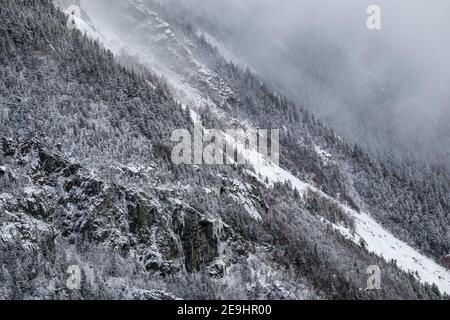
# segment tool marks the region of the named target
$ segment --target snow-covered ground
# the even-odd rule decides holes
[[[385,229],[368,214],[363,212],[359,213],[348,207],[342,204],[338,204],[354,219],[356,228],[354,236],[347,228],[340,226],[335,227],[344,236],[349,238],[359,245],[363,239],[365,243],[367,251],[372,252],[388,261],[395,260],[399,268],[413,273],[417,275],[418,280],[432,284],[436,284],[441,291],[450,294],[450,272],[431,259],[422,254],[412,247],[399,239]],[[268,162],[259,154],[255,151],[242,152],[246,159],[253,165],[256,172],[273,183],[278,182],[288,182],[302,194],[309,189],[319,193],[323,196],[337,202],[313,186],[302,181],[287,171],[273,164]]]
[[[361,237],[365,241],[367,249],[388,261],[395,260],[398,266],[404,270],[417,274],[417,278],[422,282],[435,283],[441,291],[450,294],[450,272],[429,258],[425,256],[404,242],[398,239],[384,228],[365,212],[359,214],[352,210],[348,212],[355,218],[356,228],[356,234]]]

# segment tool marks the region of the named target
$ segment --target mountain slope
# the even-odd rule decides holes
[[[257,175],[259,163],[243,166],[174,166],[170,160],[170,134],[176,128],[192,128],[191,114],[196,113],[208,125],[257,125],[264,120],[247,117],[263,98],[261,114],[272,113],[274,124],[284,119],[281,111],[303,125],[298,129],[306,138],[325,129],[278,97],[267,91],[253,75],[234,69],[234,81],[219,68],[215,71],[199,70],[194,54],[185,56],[179,68],[174,68],[178,82],[201,93],[201,105],[192,105],[192,112],[182,106],[188,104],[168,80],[168,86],[146,69],[146,63],[124,53],[115,57],[80,32],[66,28],[67,18],[47,0],[5,0],[1,6],[1,39],[0,128],[3,136],[0,157],[0,230],[2,298],[81,299],[103,298],[124,299],[222,298],[291,299],[312,298],[387,299],[441,298],[436,285],[421,284],[414,277],[342,236],[329,222],[353,228],[354,223],[340,208],[342,202],[354,207],[347,195],[338,198],[333,190],[341,188],[325,180],[332,168],[317,168],[316,181],[301,182],[302,186],[314,184],[313,190],[323,189],[337,198],[337,202],[320,194],[300,195],[277,178],[267,183]],[[379,291],[366,291],[366,267],[374,263],[383,269],[383,288]],[[66,284],[68,266],[82,267],[83,273],[79,290],[71,290]],[[321,163],[329,157],[321,148],[305,148],[304,157],[313,157],[312,165]],[[289,172],[264,165],[262,175],[277,172]],[[187,65],[192,65],[193,78],[183,78]],[[288,169],[293,158],[287,153],[282,165]],[[160,49],[177,49],[178,43],[171,41]],[[223,92],[233,92],[233,99],[223,99]],[[202,103],[209,99],[214,102],[206,109]],[[256,95],[251,102],[244,91]],[[241,79],[248,81],[238,91]],[[212,49],[205,44],[203,53]],[[212,75],[211,82],[201,80]],[[262,219],[255,219],[255,210]],[[330,137],[316,134],[324,140]]]
[[[302,183],[296,178],[290,174],[280,169],[268,167],[261,163],[261,160],[259,160],[255,163],[256,159],[258,158],[257,155],[247,155],[247,157],[250,161],[250,163],[256,167],[256,171],[264,177],[268,177],[275,181],[280,181],[282,182],[289,181],[300,190],[305,189],[306,184]],[[216,60],[221,58],[215,56],[215,52],[207,52],[211,49],[202,37],[199,38],[192,34],[192,32],[188,26],[186,35],[188,39],[183,39],[184,33],[173,35],[172,39],[172,43],[176,43],[174,46],[183,46],[182,42],[187,43],[191,46],[191,50],[198,53],[207,55],[206,65],[211,65],[211,57]],[[124,4],[121,4],[129,10],[137,9],[143,12],[139,17],[139,21],[144,21],[143,24],[154,24],[153,19],[160,25],[164,25],[167,29],[169,26],[169,24],[161,19],[154,10],[162,10],[155,5],[154,4],[152,8],[151,2],[147,2],[147,7],[140,1],[129,1]],[[224,106],[223,103],[219,104],[213,105],[208,104],[208,98],[203,98],[203,105],[210,105],[211,108],[222,109],[226,112],[228,108],[228,110],[233,108],[234,100],[238,100],[240,96],[239,93],[239,88],[244,88],[248,87],[244,83],[234,88],[234,92],[237,99],[230,100],[228,104]],[[271,118],[270,123],[261,123],[255,122],[261,127],[266,127],[273,126],[276,121],[274,117],[275,113],[273,111],[269,106],[266,101],[261,101],[259,107],[267,105],[268,112]],[[103,17],[101,28],[100,30],[116,30],[115,34],[120,34],[120,22],[119,25],[110,23],[108,25],[108,18]],[[436,274],[434,275],[435,279],[434,282],[439,282],[442,275],[447,276],[446,272],[443,268],[438,266],[430,260],[431,263],[435,265],[435,267],[432,267],[430,272]],[[250,123],[255,121],[261,121],[258,119],[264,119],[263,115],[255,119],[254,112],[245,114],[242,118],[242,114],[238,115],[235,110],[235,114],[231,113],[237,118],[241,119],[245,119],[251,117],[247,123],[245,123],[246,127]],[[419,262],[416,269],[414,266],[414,261],[409,260],[409,262],[403,263],[402,267],[409,271],[411,267],[415,271],[421,272],[423,270]],[[224,61],[218,61],[223,64],[220,67],[217,67],[217,61],[213,60],[212,69],[216,69],[217,74],[222,75],[223,79],[222,81],[228,81],[227,74],[223,75],[220,71],[217,72],[223,65]],[[249,106],[248,100],[245,100],[246,105],[242,105],[242,112],[240,109],[237,113],[241,112],[245,113],[251,111],[249,110],[250,104]],[[146,50],[152,54],[154,45],[149,45],[140,50],[141,53]],[[287,113],[296,116],[298,119],[302,116],[290,109]],[[290,122],[282,117],[278,119],[281,127],[281,122],[284,125]],[[441,233],[445,236],[448,236],[448,232],[445,228],[446,223],[443,223],[444,229]],[[395,257],[395,253],[392,252],[384,254],[393,259]],[[131,26],[139,25],[139,22],[132,22],[127,28],[129,31]],[[123,13],[123,8],[121,5],[120,8],[114,8],[119,12]],[[345,189],[340,192],[344,196],[349,192]],[[108,12],[107,16],[112,15],[114,18],[114,10]],[[199,60],[205,61],[204,57],[200,56],[196,56]],[[121,20],[117,17],[110,20],[116,22]],[[133,29],[136,34],[140,34],[140,30]],[[345,159],[345,162],[353,162],[353,159]],[[425,279],[427,276],[427,270],[422,275]],[[315,150],[317,153],[317,149],[322,150],[316,145],[314,145]],[[448,188],[447,188],[442,195],[445,196],[448,192]],[[93,11],[94,17],[95,15],[96,9],[91,7]],[[221,92],[216,92],[216,96],[221,96]],[[102,1],[97,2],[100,7],[102,6]],[[152,36],[159,39],[158,35],[157,33]],[[185,100],[183,102],[189,105],[189,100]],[[335,190],[330,190],[324,189],[328,192],[332,192]],[[230,83],[231,88],[236,83]],[[134,45],[129,45],[125,48],[132,47]],[[354,200],[346,198],[349,202]],[[377,226],[378,230],[382,230],[383,229]],[[261,110],[258,110],[258,114],[261,114]],[[342,153],[342,150],[338,150],[338,153]],[[216,71],[209,71],[209,73],[213,73]],[[422,256],[421,260],[422,259],[428,259]],[[448,240],[444,240],[444,243],[448,242]],[[167,63],[163,60],[162,64]],[[329,184],[324,183],[326,187]],[[379,255],[383,253],[378,251]],[[168,15],[168,13],[164,13],[162,14]],[[443,288],[447,288],[445,284]],[[380,179],[380,176],[375,179]],[[343,187],[338,187],[339,190]],[[161,32],[165,32],[163,29]],[[159,62],[162,60],[156,60]],[[253,97],[249,98],[253,100]],[[194,103],[194,109],[196,106]],[[256,105],[254,109],[257,109]],[[341,171],[339,174],[343,174]],[[215,92],[213,90],[212,94]],[[403,191],[402,189],[399,193]],[[147,13],[147,16],[144,14]],[[89,4],[87,7],[89,8]],[[148,42],[144,42],[147,44]],[[227,71],[225,68],[225,72]]]

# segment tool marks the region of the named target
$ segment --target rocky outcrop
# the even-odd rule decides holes
[[[185,261],[186,269],[191,272],[195,271],[199,271],[201,266],[207,264],[212,263],[220,254],[220,243],[230,237],[231,235],[230,229],[221,220],[208,219],[193,208],[186,208],[177,212],[183,217],[183,227],[177,231],[182,241],[183,251],[185,255]]]
[[[450,269],[450,255],[445,255],[447,256],[441,256],[438,260],[439,263],[447,269]]]
[[[137,257],[147,271],[168,275],[181,271],[194,272],[201,270],[203,266],[210,267],[212,273],[216,276],[224,273],[225,265],[215,266],[225,247],[230,247],[230,242],[239,247],[239,240],[228,226],[218,219],[194,209],[180,199],[171,197],[171,192],[157,189],[147,192],[131,190],[119,185],[106,182],[82,167],[46,150],[37,142],[16,143],[10,140],[2,139],[3,154],[11,164],[9,168],[2,166],[0,180],[12,172],[10,178],[28,182],[27,187],[20,191],[20,196],[13,195],[13,189],[1,194],[0,202],[2,230],[9,230],[2,233],[2,241],[9,241],[8,234],[16,240],[19,233],[24,246],[30,248],[50,249],[55,238],[60,236],[79,248],[91,244],[104,244],[114,249],[124,257],[132,255]]]

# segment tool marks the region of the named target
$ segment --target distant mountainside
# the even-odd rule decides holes
[[[81,6],[82,15],[74,20],[78,30],[67,28],[68,16],[56,8],[50,0],[4,0],[1,5],[0,48],[0,265],[0,298],[9,299],[316,299],[443,299],[450,291],[450,273],[445,267],[445,257],[450,251],[450,204],[448,176],[431,172],[414,172],[412,168],[393,168],[364,154],[359,147],[349,145],[308,112],[298,107],[263,83],[254,73],[224,59],[221,52],[193,27],[153,1],[54,1],[64,11],[71,5]],[[192,129],[196,120],[201,120],[205,128],[281,129],[281,161],[278,167],[242,149],[247,165],[174,165],[171,160],[173,129]],[[367,267],[378,265],[382,271],[381,290],[367,290]],[[73,290],[67,284],[69,271],[74,266],[82,271],[79,286]]]
[[[402,29],[404,17],[413,17],[418,26],[420,18],[431,19],[430,12],[438,11],[442,3],[436,5],[433,10],[412,14],[420,1],[409,4],[410,10],[398,12],[385,2],[381,4],[385,26],[379,33],[365,30],[364,17],[366,6],[355,1],[351,1],[337,10],[333,10],[333,1],[322,0],[313,4],[301,0],[280,2],[265,0],[258,5],[258,1],[182,0],[165,0],[164,4],[170,14],[193,25],[223,52],[227,58],[249,67],[279,92],[313,113],[348,141],[356,143],[371,155],[395,164],[409,162],[416,164],[421,171],[424,166],[429,166],[434,170],[449,173],[450,137],[448,122],[450,118],[450,97],[447,90],[441,88],[440,83],[445,83],[449,75],[445,57],[449,54],[447,46],[435,45],[447,36],[448,28],[442,27],[438,20],[417,29],[413,26],[407,34],[416,35],[415,41],[423,42],[419,48],[410,47],[402,48],[403,40],[396,29]],[[341,26],[328,22],[327,13],[338,19],[349,14],[349,19]],[[356,25],[353,20],[359,13],[361,18]],[[345,31],[349,39],[340,39]]]

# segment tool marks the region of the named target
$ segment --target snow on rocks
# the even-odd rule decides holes
[[[315,148],[315,152],[318,154],[321,159],[323,164],[326,165],[332,163],[333,159],[332,155],[330,153],[323,149],[319,146],[315,145],[314,148]]]
[[[251,200],[240,193],[235,194],[237,195],[232,194],[229,196],[233,199],[238,203],[242,204],[245,210],[250,216],[253,219],[258,221],[262,221],[262,218],[256,209],[252,200]]]
[[[35,219],[23,213],[11,213],[5,210],[0,217],[0,249],[3,244],[12,243],[18,243],[27,251],[37,250],[42,240],[45,239],[52,238],[54,233],[52,228],[48,225],[40,220]]]
[[[254,196],[252,193],[252,188],[250,184],[246,183],[245,184],[238,180],[234,179],[230,179],[217,174],[218,177],[221,178],[224,184],[222,187],[224,191],[226,191],[230,198],[234,200],[237,203],[243,206],[244,210],[248,213],[251,218],[257,221],[263,221],[262,217],[257,210],[255,206]]]

